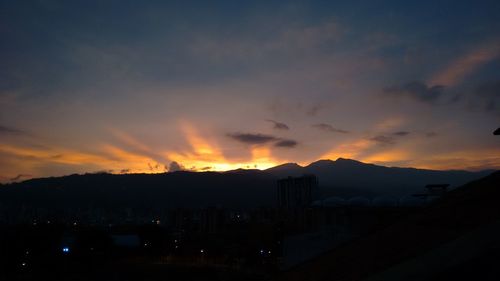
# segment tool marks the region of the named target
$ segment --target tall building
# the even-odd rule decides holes
[[[277,184],[278,204],[279,207],[288,209],[306,207],[312,203],[314,194],[318,188],[318,178],[314,175],[304,175],[300,177],[290,177],[278,180]]]
[[[446,194],[447,190],[448,190],[449,184],[429,184],[424,187],[428,190],[427,191],[426,193],[418,194],[413,194],[413,196],[421,198],[425,200],[429,200],[431,201],[440,197],[441,197]]]

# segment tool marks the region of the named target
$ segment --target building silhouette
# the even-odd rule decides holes
[[[427,200],[433,200],[442,197],[448,190],[448,186],[449,188],[450,184],[429,184],[424,187],[428,190],[427,191],[426,193],[417,194],[413,194],[414,197],[418,197]]]
[[[313,200],[313,193],[317,190],[318,186],[318,178],[314,175],[304,175],[300,177],[290,177],[278,180],[277,185],[278,203],[278,207],[287,209],[300,208],[310,206]]]

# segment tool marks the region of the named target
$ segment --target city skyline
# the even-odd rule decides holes
[[[66,3],[58,1],[2,1],[0,21],[0,58],[3,63],[0,80],[0,183],[31,178],[101,171],[117,173],[157,173],[182,169],[201,171],[222,171],[243,168],[264,169],[290,162],[306,165],[321,159],[348,158],[381,165],[445,170],[452,169],[479,170],[500,168],[500,146],[492,132],[500,122],[500,22],[498,1],[481,1],[475,4],[454,1],[406,3],[361,1],[358,6],[326,1],[298,2],[268,1],[236,4],[230,1],[202,2],[171,2],[153,1],[139,5],[131,1]]]

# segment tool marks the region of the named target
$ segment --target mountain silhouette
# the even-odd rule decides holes
[[[32,179],[17,183],[6,184],[0,187],[0,205],[34,206],[48,208],[74,208],[91,206],[95,207],[112,208],[140,207],[149,208],[202,207],[215,206],[234,208],[253,208],[261,206],[276,206],[276,180],[283,177],[313,174],[318,176],[321,196],[365,196],[370,197],[382,195],[402,196],[422,191],[425,185],[431,183],[448,183],[452,186],[458,186],[491,173],[491,171],[474,172],[464,171],[438,171],[407,168],[393,168],[364,163],[353,160],[340,158],[335,161],[329,160],[321,160],[304,167],[294,163],[288,163],[265,170],[245,170],[241,169],[224,172],[201,172],[181,171],[158,174],[124,174],[120,175],[101,173]]]
[[[320,160],[303,167],[291,164],[284,164],[267,170],[277,177],[296,176],[304,174],[314,174],[319,178],[320,184],[324,196],[332,195],[341,196],[374,196],[383,195],[402,196],[421,191],[426,184],[433,183],[447,183],[454,187],[464,184],[470,181],[490,174],[492,171],[471,172],[454,170],[450,171],[442,171],[408,168],[388,167],[365,163],[350,159],[339,158],[335,161],[329,160]]]

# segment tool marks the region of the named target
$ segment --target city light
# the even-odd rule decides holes
[[[69,248],[67,247],[63,247],[62,250],[64,253],[69,253]]]

